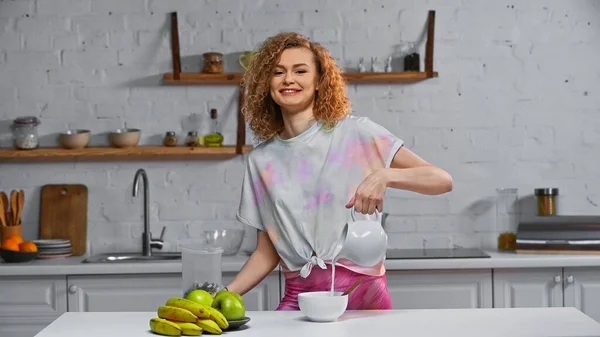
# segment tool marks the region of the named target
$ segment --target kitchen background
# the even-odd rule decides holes
[[[436,10],[434,66],[440,77],[408,85],[349,85],[354,114],[368,116],[402,138],[408,148],[453,174],[455,190],[442,196],[424,196],[389,189],[385,203],[390,247],[494,247],[497,234],[494,205],[495,188],[516,187],[525,201],[520,210],[526,215],[535,213],[535,204],[529,201],[535,187],[559,187],[559,214],[597,214],[600,202],[599,168],[600,113],[600,3],[592,0],[519,2],[450,0],[424,1],[336,1],[96,0],[0,0],[0,146],[12,146],[10,126],[14,118],[27,115],[39,116],[42,145],[55,145],[57,133],[68,128],[86,128],[93,131],[92,146],[106,143],[103,133],[125,126],[143,129],[141,144],[160,144],[165,131],[175,130],[181,140],[189,130],[208,133],[209,110],[216,107],[227,145],[235,143],[237,98],[234,86],[161,86],[162,73],[172,71],[168,13],[178,11],[183,71],[201,71],[202,53],[212,51],[226,53],[226,71],[241,71],[236,56],[282,29],[296,31],[324,44],[347,71],[355,71],[361,56],[369,67],[371,58],[398,57],[413,42],[424,60],[424,31],[428,9]],[[137,168],[146,168],[150,178],[151,228],[155,236],[166,225],[166,250],[173,250],[178,239],[199,236],[203,228],[238,227],[235,218],[239,198],[244,156],[225,161],[0,164],[0,190],[23,189],[26,193],[23,219],[25,239],[37,238],[40,189],[45,183],[81,183],[89,187],[88,236],[90,252],[141,251],[143,199],[131,197],[133,178]],[[242,249],[251,249],[255,241],[249,229]]]

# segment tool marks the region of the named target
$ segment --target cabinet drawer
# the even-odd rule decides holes
[[[32,319],[25,317],[19,318],[0,318],[0,336],[5,337],[33,337],[35,336],[55,320],[55,318]]]
[[[35,278],[23,277],[3,277],[0,280],[0,317],[57,317],[61,314],[67,311],[66,276],[36,276]]]
[[[181,274],[135,274],[133,275],[85,275],[68,277],[68,303],[70,312],[112,312],[135,311],[154,311],[172,297],[179,297],[183,295],[182,287]]]
[[[464,270],[433,270],[387,271],[387,279],[388,289],[391,297],[393,309],[444,309],[467,308],[491,308],[493,304],[492,273],[490,269],[472,270],[462,269]]]

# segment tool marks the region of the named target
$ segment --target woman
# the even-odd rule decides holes
[[[285,276],[285,295],[277,310],[298,310],[297,294],[304,291],[330,290],[331,285],[331,261],[335,243],[344,225],[351,220],[351,208],[368,216],[382,209],[382,201],[387,187],[434,195],[452,191],[452,179],[448,173],[428,163],[404,147],[402,141],[383,127],[364,117],[350,116],[350,103],[345,93],[345,83],[340,70],[326,49],[296,33],[282,33],[266,40],[259,49],[244,77],[245,97],[242,110],[255,136],[262,141],[248,156],[237,218],[243,223],[258,229],[257,248],[241,270],[226,288],[242,295],[254,287],[280,263]],[[338,261],[336,265],[335,290],[344,290],[361,277],[364,282],[350,294],[348,309],[391,309],[391,302],[387,287],[383,261],[373,268],[362,268],[349,261]]]

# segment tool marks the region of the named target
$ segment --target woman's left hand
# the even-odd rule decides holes
[[[372,173],[364,179],[358,187],[353,198],[348,203],[345,207],[350,208],[354,207],[357,212],[364,214],[373,214],[376,209],[381,213],[383,209],[383,200],[386,188],[387,188],[387,181],[385,177],[385,170],[382,169]]]

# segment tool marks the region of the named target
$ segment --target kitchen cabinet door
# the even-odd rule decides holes
[[[106,311],[110,312],[121,311],[155,311],[159,306],[164,304],[168,298],[183,296],[181,273],[172,274],[151,274],[111,275],[94,275],[68,276],[68,305],[69,311]],[[279,272],[273,272],[252,290],[243,296],[246,309],[250,311],[259,310],[273,310],[279,304]],[[223,273],[223,283],[226,284],[234,277],[236,273]]]
[[[408,271],[388,270],[387,275],[388,288],[392,301],[393,309],[435,309],[458,308],[492,308],[492,272],[488,269],[480,270],[412,270]]]
[[[574,307],[581,311],[600,323],[600,268],[564,268],[563,272],[564,278],[563,286],[564,290],[564,306]]]
[[[23,318],[19,319],[12,319],[0,318],[0,336],[5,337],[34,337],[57,318],[43,318],[27,319]]]
[[[0,280],[0,336],[15,337],[33,337],[67,310],[66,283],[66,276],[3,276]]]
[[[25,277],[19,276],[3,276],[0,280],[0,318],[17,317],[58,317],[67,310],[66,295],[66,276],[29,276]]]
[[[180,272],[171,274],[138,274],[116,275],[83,275],[67,277],[68,295],[68,311],[73,312],[112,312],[135,311],[156,311],[159,306],[164,304],[171,297],[181,297],[183,293],[182,288],[182,281]]]
[[[245,309],[251,311],[271,311],[276,309],[280,301],[280,276],[278,271],[276,270],[269,275],[260,283],[258,285],[243,296]],[[223,284],[227,284],[234,278],[237,273],[223,273]]]
[[[551,307],[563,307],[563,290],[562,281],[563,275],[562,268],[542,268],[526,269],[521,268],[517,269],[494,269],[494,307],[501,308]]]

